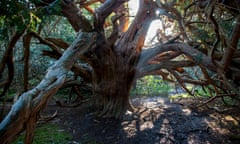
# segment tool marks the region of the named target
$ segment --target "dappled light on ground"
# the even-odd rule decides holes
[[[151,143],[212,143],[218,139],[209,131],[209,127],[205,121],[210,121],[209,118],[193,112],[189,108],[184,108],[180,105],[176,104],[171,104],[167,98],[155,97],[151,98],[146,98],[141,101],[143,105],[136,113],[140,115],[139,119],[136,119],[139,121],[135,127],[141,127],[139,129],[135,128],[137,134],[131,138],[138,137],[134,139],[140,139],[140,142],[143,143],[143,141],[148,142],[149,139],[151,139]],[[145,137],[140,133],[149,133]],[[137,101],[134,98],[133,101]],[[140,129],[143,127],[145,129]],[[127,127],[131,127],[131,125]]]
[[[223,121],[221,115],[208,111],[199,111],[191,108],[181,103],[171,103],[167,97],[153,97],[145,98],[135,98],[131,100],[136,110],[132,112],[128,111],[121,120],[112,118],[97,118],[94,114],[94,109],[89,109],[89,107],[67,108],[58,108],[60,113],[59,113],[58,117],[51,121],[53,123],[57,123],[67,131],[73,134],[74,139],[74,143],[85,144],[93,143],[100,144],[215,144],[239,142],[239,139],[231,139],[232,135],[238,130],[229,129],[229,125],[231,122],[234,126],[234,117],[227,116]],[[53,104],[52,106],[48,106],[47,112],[55,112],[56,108]],[[239,125],[235,125],[235,129],[239,129]]]

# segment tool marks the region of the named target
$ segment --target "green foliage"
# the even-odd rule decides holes
[[[1,11],[0,16],[0,33],[3,35],[0,35],[0,39],[1,39],[7,40],[6,36],[9,34],[9,29],[17,31],[22,31],[26,29],[29,31],[36,31],[38,30],[40,26],[47,24],[48,21],[44,20],[48,17],[52,15],[60,15],[61,11],[60,2],[62,1],[57,0],[50,4],[51,5],[41,7],[37,7],[40,1],[38,0],[2,0],[4,1],[0,1],[0,7]]]
[[[197,86],[197,87],[193,89],[194,95],[200,97],[210,97],[211,96],[210,91],[210,89],[208,88]],[[208,86],[211,87],[213,86]]]
[[[231,97],[227,96],[228,97],[223,97],[223,101],[225,105],[232,106],[238,106],[239,105],[239,101],[235,99],[233,98],[235,97]]]
[[[72,140],[74,138],[69,134],[71,133],[68,133],[63,130],[56,125],[52,124],[45,124],[41,126],[40,126],[35,129],[35,134],[33,144],[65,144]],[[24,136],[23,134],[13,143],[16,144],[23,144],[24,142]]]
[[[170,89],[170,87],[167,82],[165,82],[160,78],[162,77],[156,76],[146,76],[142,78],[137,80],[136,83],[136,85],[132,88],[131,93],[133,95],[144,95],[151,96],[162,95],[167,96]]]
[[[211,97],[211,92],[213,92],[213,87],[209,85],[210,86],[201,87],[203,86],[196,86],[189,84],[185,87],[195,96],[193,97],[207,98]],[[193,96],[188,93],[184,91],[180,92],[177,91],[175,87],[175,90],[176,92],[171,91],[174,93],[168,97],[171,99],[187,98],[192,98]]]
[[[57,16],[49,16],[49,17],[45,19],[45,20],[47,24],[44,25],[43,34],[47,36],[48,37],[60,38],[67,42],[71,43],[74,39],[76,35],[76,33],[66,18]]]

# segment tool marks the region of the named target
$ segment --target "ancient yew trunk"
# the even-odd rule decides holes
[[[134,81],[136,72],[136,67],[140,57],[141,50],[143,46],[145,37],[149,26],[151,21],[155,16],[155,10],[156,6],[153,2],[149,1],[141,1],[140,6],[140,10],[138,14],[126,33],[121,35],[117,42],[112,37],[106,38],[103,33],[102,28],[102,22],[104,17],[99,17],[104,14],[108,13],[110,4],[114,8],[112,5],[120,5],[118,3],[109,1],[97,10],[96,14],[96,18],[99,18],[96,23],[95,27],[99,28],[99,36],[96,48],[92,52],[91,56],[88,56],[87,61],[92,67],[94,71],[92,76],[93,86],[93,90],[97,109],[100,110],[100,115],[104,116],[113,117],[119,117],[123,115],[127,108],[131,108],[129,101],[129,94],[132,82]]]
[[[204,0],[198,3],[194,1],[189,5],[180,7],[180,3],[174,2],[147,0],[139,0],[139,10],[130,24],[129,19],[130,15],[127,8],[126,0],[89,0],[91,1],[80,0],[78,3],[70,0],[61,0],[59,4],[61,11],[61,15],[65,16],[78,35],[75,40],[70,46],[66,43],[57,39],[41,37],[41,34],[33,31],[19,32],[13,37],[0,66],[0,73],[4,69],[7,59],[12,60],[12,50],[17,40],[24,34],[24,42],[25,54],[29,56],[29,44],[32,38],[38,39],[39,43],[44,44],[50,47],[52,51],[43,51],[43,54],[58,59],[54,66],[50,67],[44,79],[34,88],[22,94],[0,125],[0,141],[3,143],[9,143],[14,140],[19,133],[26,129],[25,143],[31,143],[32,141],[34,128],[40,111],[42,110],[48,101],[67,80],[65,78],[68,71],[72,71],[75,77],[80,77],[87,82],[91,84],[92,88],[94,106],[98,116],[105,117],[112,117],[121,118],[127,109],[132,110],[132,106],[129,102],[129,95],[132,84],[138,78],[147,75],[161,75],[164,80],[168,80],[172,82],[178,82],[189,94],[194,95],[186,86],[185,83],[189,83],[208,88],[210,92],[216,94],[213,98],[218,98],[221,91],[232,96],[239,96],[238,90],[229,83],[232,82],[237,85],[234,81],[239,79],[239,73],[233,78],[226,75],[225,71],[232,74],[240,71],[232,64],[239,63],[239,50],[238,46],[240,23],[239,15],[233,20],[234,28],[230,39],[231,43],[226,43],[226,38],[220,40],[218,28],[213,12],[214,8],[214,4],[227,4],[214,1],[209,9],[212,10],[207,19],[210,22],[202,22],[206,17],[205,15],[191,13],[193,5],[195,10],[207,4]],[[158,32],[158,43],[144,49],[144,42],[151,22],[161,16],[162,20],[167,19],[169,24],[178,26],[177,33],[172,33],[172,37],[166,34],[164,30]],[[209,46],[210,42],[197,40],[199,33],[191,33],[191,31],[200,31],[193,21],[189,21],[200,16],[198,23],[211,23],[213,27],[213,31],[217,38],[216,43]],[[25,65],[24,86],[24,90],[28,90],[28,57],[26,56],[24,60]],[[32,2],[37,9],[47,5],[52,6],[56,2],[52,0],[43,0],[37,3]],[[201,74],[201,78],[192,75],[185,71],[184,67],[197,67]],[[83,16],[80,10],[84,8],[92,15],[93,22]],[[0,84],[0,86],[6,86],[2,94],[4,95],[11,82],[11,78]],[[9,65],[9,70],[8,78],[13,74],[12,61]],[[93,10],[90,6],[97,2],[101,3],[97,9]],[[226,50],[221,51],[222,47],[218,47],[220,41]],[[112,17],[112,22],[106,19]],[[110,32],[105,29],[111,29]],[[237,13],[234,9],[234,14]]]

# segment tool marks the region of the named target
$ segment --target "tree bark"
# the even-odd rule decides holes
[[[69,71],[75,62],[79,57],[80,53],[81,54],[94,44],[96,39],[95,33],[80,33],[76,39],[70,47],[65,51],[63,55],[54,65],[49,68],[47,73],[41,82],[33,89],[23,93],[17,101],[12,107],[10,111],[4,119],[0,124],[0,140],[2,144],[7,144],[12,142],[17,136],[20,132],[26,129],[25,143],[32,143],[33,137],[33,132],[38,116],[39,112],[43,109],[48,101],[57,91],[63,84],[65,80],[67,72]]]
[[[190,57],[196,64],[201,64],[208,69],[214,72],[216,72],[217,68],[216,67],[211,60],[211,58],[194,48],[188,45],[189,44],[179,43],[174,43],[170,44],[161,44],[157,45],[152,48],[147,49],[142,52],[140,58],[138,65],[138,69],[140,69],[145,66],[149,64],[147,63],[154,59],[156,55],[164,52],[171,51],[179,52],[185,55]],[[156,70],[158,70],[157,68]]]
[[[2,83],[4,86],[3,92],[0,95],[0,97],[4,96],[7,91],[9,88],[12,82],[14,74],[14,67],[13,54],[13,50],[15,46],[15,45],[24,32],[26,30],[20,32],[18,30],[11,39],[8,46],[6,51],[5,52],[0,64],[0,75],[2,74],[6,65],[7,65],[8,69],[8,75],[7,80],[3,83]]]
[[[124,59],[120,56],[113,53],[111,53],[111,54],[105,57],[104,56],[105,61],[99,61],[99,63],[95,63],[93,66],[94,70],[95,70],[93,76],[93,88],[95,104],[96,107],[98,112],[98,116],[107,117],[111,117],[120,118],[128,108],[131,109],[129,101],[129,94],[132,82],[133,82],[134,78],[135,70],[130,67],[129,64],[126,64]]]
[[[93,91],[95,98],[95,103],[96,107],[99,112],[99,116],[104,117],[111,117],[120,118],[126,111],[128,109],[133,110],[129,101],[129,95],[131,86],[135,78],[136,71],[135,69],[137,65],[142,48],[144,44],[145,38],[146,35],[151,22],[155,16],[155,10],[156,6],[155,3],[150,0],[140,1],[140,9],[135,19],[127,30],[115,44],[116,45],[110,45],[106,39],[104,34],[102,34],[103,29],[103,25],[106,17],[111,13],[111,10],[118,8],[118,4],[124,2],[124,0],[118,0],[118,3],[112,0],[108,0],[97,10],[95,26],[99,35],[98,39],[97,46],[93,51],[92,57],[89,62],[93,69],[93,78],[92,76],[93,84]]]
[[[31,36],[32,37],[28,32],[27,34],[23,36],[23,40],[24,54],[24,92],[28,90],[28,83],[29,69],[29,65],[30,49]]]
[[[62,11],[63,15],[67,18],[72,26],[77,33],[79,30],[86,31],[84,32],[89,31],[93,30],[92,29],[92,26],[86,18],[82,15],[81,14],[81,13],[77,7],[74,3],[74,1],[68,1],[62,0],[61,3]]]
[[[231,38],[230,38],[228,46],[225,51],[221,62],[222,62],[223,67],[223,71],[226,71],[230,64],[233,57],[234,52],[237,50],[238,43],[240,38],[240,16],[238,16],[236,20],[236,23],[234,29],[233,27],[233,32]]]

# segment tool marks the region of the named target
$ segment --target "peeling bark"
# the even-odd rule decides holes
[[[138,65],[138,69],[145,65],[157,54],[168,51],[174,51],[179,52],[188,56],[193,59],[193,61],[197,64],[202,64],[202,65],[210,70],[215,72],[217,70],[215,65],[214,65],[209,57],[196,49],[186,44],[180,43],[176,43],[174,44],[160,44],[148,49],[143,51],[140,58]]]
[[[69,71],[79,56],[81,54],[94,44],[95,44],[96,37],[94,33],[80,33],[76,39],[70,47],[65,51],[63,55],[54,65],[49,68],[47,73],[41,82],[34,88],[22,94],[15,104],[12,107],[10,111],[4,119],[0,124],[0,139],[1,143],[5,144],[10,143],[15,139],[20,132],[26,129],[25,143],[31,143],[32,141],[33,132],[38,116],[39,112],[43,109],[48,101],[57,91],[63,84],[65,80],[67,72]]]
[[[137,69],[137,72],[136,77],[141,77],[149,74],[150,73],[154,73],[152,72],[157,71],[161,69],[169,69],[174,70],[178,68],[179,67],[190,67],[195,66],[197,65],[193,62],[191,61],[164,61],[166,62],[161,62],[158,64],[148,64],[144,66],[140,67],[142,68]]]
[[[172,19],[177,20],[180,31],[177,37],[170,39],[166,44],[159,44],[147,49],[142,49],[150,23],[155,19],[155,9],[158,8],[154,0],[140,0],[140,7],[137,15],[130,26],[128,27],[128,21],[119,10],[123,9],[123,4],[128,0],[102,0],[80,1],[80,8],[85,8],[93,15],[94,19],[93,25],[83,16],[74,1],[68,0],[62,0],[61,6],[63,15],[68,19],[75,31],[82,31],[88,33],[82,33],[70,47],[65,43],[56,39],[44,38],[35,33],[30,33],[35,37],[43,44],[48,45],[52,50],[43,52],[43,54],[59,59],[54,66],[50,67],[45,77],[37,87],[23,94],[13,107],[11,111],[0,125],[0,139],[2,143],[7,143],[13,140],[21,130],[27,129],[25,143],[32,143],[33,132],[38,116],[39,111],[43,109],[49,98],[64,84],[67,71],[71,69],[76,76],[80,76],[85,80],[92,83],[95,105],[98,116],[107,117],[121,117],[127,109],[133,108],[129,102],[129,94],[131,86],[135,79],[145,75],[154,74],[161,74],[164,80],[177,81],[191,94],[191,92],[186,88],[185,83],[192,83],[202,85],[212,84],[217,89],[219,85],[213,82],[206,69],[216,72],[219,67],[213,63],[211,57],[198,50],[192,46],[182,43],[175,43],[174,41],[179,40],[183,35],[184,41],[191,39],[188,34],[188,25],[185,25],[184,17],[177,8],[169,3],[159,6],[169,11],[164,14]],[[239,33],[239,26],[232,34],[232,43],[236,50],[232,50],[232,46],[227,48],[229,51],[224,54],[220,53],[217,58],[222,58],[226,69],[230,68],[228,62],[232,60],[232,55],[235,54],[234,60],[238,62],[237,49]],[[190,77],[183,78],[181,74],[185,74],[183,67],[188,67],[199,66],[206,80],[200,81],[195,80]],[[116,17],[113,21],[113,31],[111,36],[106,38],[105,33],[105,29],[106,20],[114,12]],[[98,1],[103,3],[95,12],[87,6]],[[186,60],[177,61],[173,59],[179,56],[184,56]],[[77,59],[85,64],[73,64]],[[125,21],[119,24],[116,22],[121,18]],[[175,76],[174,78],[169,78],[169,74]],[[92,36],[91,31],[98,33]],[[83,47],[84,50],[79,50],[78,47]],[[86,34],[88,38],[83,38]]]
[[[156,6],[155,3],[150,0],[141,1],[140,6],[140,10],[134,21],[128,29],[120,38],[115,45],[109,46],[105,39],[104,35],[98,36],[98,43],[97,47],[93,49],[92,54],[93,55],[89,62],[93,69],[93,73],[92,80],[95,103],[99,116],[106,117],[114,117],[118,118],[122,116],[126,111],[128,109],[132,110],[132,107],[129,101],[129,95],[130,89],[132,84],[135,79],[135,68],[138,62],[139,56],[144,43],[145,37],[147,33],[149,25],[155,16],[155,10]],[[97,29],[97,32],[102,33],[103,28],[102,26],[108,14],[110,14],[118,5],[117,4],[124,1],[113,2],[115,1],[111,0],[105,2],[97,11],[95,25]]]

